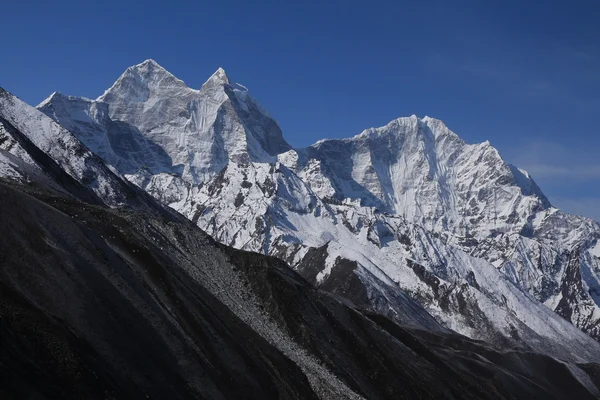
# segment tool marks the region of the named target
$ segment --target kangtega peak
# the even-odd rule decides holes
[[[221,243],[281,258],[317,287],[343,297],[361,307],[403,323],[433,329],[448,329],[496,344],[532,350],[575,361],[599,359],[598,344],[589,338],[600,340],[600,224],[589,219],[568,214],[553,207],[527,172],[505,163],[490,143],[467,144],[437,119],[412,117],[396,119],[383,127],[369,129],[349,139],[322,140],[307,148],[294,149],[285,141],[279,127],[242,85],[233,83],[221,68],[199,89],[191,89],[151,59],[127,69],[109,90],[95,100],[54,93],[37,107],[107,162],[116,173],[182,214]],[[423,309],[410,313],[414,301]]]

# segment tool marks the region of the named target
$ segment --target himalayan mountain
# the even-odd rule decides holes
[[[190,88],[151,59],[127,69],[108,90],[95,100],[54,93],[35,108],[0,88],[0,195],[2,217],[0,301],[0,393],[7,398],[164,398],[220,399],[557,398],[599,398],[600,390],[600,224],[590,219],[565,213],[554,207],[526,171],[505,162],[491,143],[468,144],[436,118],[403,117],[346,139],[324,139],[305,149],[288,145],[278,124],[242,85],[233,82],[220,68],[198,89]]]

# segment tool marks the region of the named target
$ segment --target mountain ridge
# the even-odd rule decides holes
[[[218,70],[198,92],[169,77],[160,97],[147,103],[144,86],[132,88],[123,83],[124,96],[100,96],[109,100],[109,119],[131,125],[141,136],[164,150],[172,162],[164,171],[153,171],[140,164],[137,171],[123,176],[194,222],[218,240],[238,248],[278,256],[298,269],[309,254],[320,254],[320,258],[313,258],[313,284],[335,290],[332,282],[344,275],[342,286],[358,278],[365,291],[351,299],[366,308],[394,318],[403,305],[393,292],[403,290],[446,326],[470,337],[534,347],[550,338],[539,350],[554,351],[554,341],[568,340],[558,327],[554,334],[540,318],[555,318],[548,314],[534,315],[523,306],[534,298],[592,336],[600,339],[600,310],[593,294],[600,289],[600,259],[590,254],[600,230],[597,222],[563,213],[553,207],[529,175],[506,163],[489,142],[468,145],[438,119],[413,117],[395,119],[383,127],[368,129],[351,138],[322,140],[304,149],[291,149],[275,121],[266,115],[241,85],[231,84]],[[73,106],[57,116],[51,101],[40,108],[81,138],[107,134],[98,121],[92,121],[93,129],[73,118]],[[159,78],[149,80],[159,89],[165,73],[159,69]],[[85,144],[99,154],[102,150],[90,139]],[[490,277],[508,282],[496,288]],[[340,272],[357,262],[350,275]],[[149,63],[141,67],[146,72],[157,68]],[[313,252],[328,244],[323,253]],[[192,98],[196,92],[205,97]],[[583,250],[572,252],[580,244]]]
[[[0,226],[1,234],[0,301],[0,393],[3,398],[128,399],[160,398],[191,399],[387,399],[408,398],[503,399],[509,397],[563,399],[594,399],[600,394],[597,378],[598,364],[554,358],[546,354],[505,347],[500,352],[485,342],[471,340],[439,325],[419,304],[401,291],[388,288],[386,294],[395,299],[396,319],[408,322],[400,325],[378,313],[372,313],[351,300],[367,299],[369,288],[360,282],[374,273],[354,262],[338,258],[326,284],[317,288],[278,258],[234,249],[218,243],[198,228],[196,223],[164,208],[141,190],[134,192],[141,202],[115,203],[110,191],[95,191],[94,182],[84,178],[87,170],[97,174],[111,174],[96,164],[83,164],[84,171],[72,170],[81,155],[91,157],[85,147],[66,164],[60,145],[48,155],[35,145],[75,139],[48,118],[5,94],[0,100]],[[254,163],[246,166],[229,164],[238,169],[234,175],[222,174],[221,180],[255,170],[239,187],[258,186],[257,178],[277,177],[275,185],[289,181],[301,186],[297,176],[283,165]],[[314,249],[297,271],[305,275],[322,275],[319,264],[329,248]],[[574,333],[588,340],[585,355],[576,347],[569,349],[589,360],[600,359],[600,346],[575,329]],[[279,195],[274,200],[302,199],[308,192],[275,192],[265,183],[260,190]],[[312,208],[331,213],[335,210],[316,199],[295,205],[295,211]],[[210,190],[232,191],[236,182],[222,183]],[[414,264],[410,266],[428,281],[426,269]],[[112,181],[115,190],[125,190],[119,181]],[[266,169],[269,175],[261,176],[259,169]]]

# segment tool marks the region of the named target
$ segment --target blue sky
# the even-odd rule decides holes
[[[306,146],[323,137],[349,137],[370,126],[380,126],[397,117],[414,114],[439,118],[468,142],[492,141],[506,160],[529,170],[553,203],[566,210],[600,219],[600,66],[600,0],[548,1],[453,1],[307,1],[297,2],[267,1],[114,1],[92,2],[65,0],[56,1],[20,0],[2,4],[2,60],[0,64],[0,85],[34,105],[54,91],[96,98],[129,66],[151,57],[192,87],[198,87],[221,65],[232,79],[245,85],[279,122],[287,139],[295,146]]]

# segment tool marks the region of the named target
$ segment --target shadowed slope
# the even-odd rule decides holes
[[[0,272],[0,307],[2,342],[0,354],[0,392],[7,398],[155,398],[258,399],[363,398],[374,399],[421,398],[533,398],[568,398],[569,392],[580,398],[594,398],[595,387],[583,371],[548,357],[524,353],[498,354],[485,345],[454,334],[430,333],[396,325],[384,317],[369,314],[314,288],[278,259],[232,249],[215,243],[190,222],[166,220],[87,204],[29,187],[0,184],[1,267]],[[586,379],[576,379],[570,369]]]

